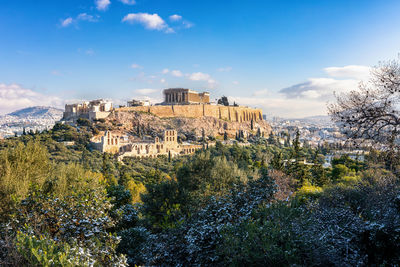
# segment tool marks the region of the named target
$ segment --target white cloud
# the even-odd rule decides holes
[[[168,68],[164,68],[162,71],[162,74],[165,74],[169,73],[169,69]]]
[[[166,79],[162,78],[160,81],[161,84],[162,82],[162,84],[166,83]]]
[[[100,10],[107,10],[108,6],[111,4],[110,0],[95,0],[95,4],[97,9]]]
[[[170,21],[175,21],[173,22],[180,21],[182,18],[182,16],[175,14],[170,16],[169,17]]]
[[[188,29],[193,27],[194,25],[194,24],[188,21],[183,21],[182,24],[184,28]]]
[[[64,102],[59,98],[55,96],[50,96],[39,93],[29,89],[24,88],[17,84],[8,84],[0,83],[0,113],[3,114],[11,112],[20,109],[33,106],[45,106],[62,107]]]
[[[99,16],[95,16],[87,14],[88,13],[81,13],[75,18],[69,17],[61,21],[61,26],[63,27],[67,27],[73,24],[77,25],[79,21],[98,22],[99,18]]]
[[[136,1],[134,0],[118,0],[121,2],[127,5],[132,5],[136,4]]]
[[[177,70],[172,70],[171,73],[172,76],[178,77],[182,77],[183,75],[183,73],[181,71]]]
[[[289,118],[300,118],[309,116],[322,115],[326,115],[327,113],[326,101],[316,101],[312,99],[288,99],[283,96],[277,95],[276,96],[266,97],[255,96],[253,97],[241,97],[229,96],[229,100],[232,102],[234,101],[240,105],[245,105],[262,109],[264,114],[267,114],[267,116],[279,116]]]
[[[239,84],[239,81],[233,81],[232,84],[237,85]]]
[[[163,31],[167,33],[171,33],[175,31],[174,30],[168,26],[168,25],[158,14],[154,13],[155,14],[143,13],[130,13],[125,16],[122,20],[122,22],[134,23],[138,23],[144,26],[146,29],[153,30]]]
[[[352,78],[361,80],[368,79],[370,75],[371,69],[371,68],[367,66],[357,65],[347,65],[349,66],[339,67],[328,67],[323,70],[331,77],[344,78]]]
[[[222,67],[217,69],[217,71],[222,72],[228,72],[232,70],[232,67],[228,66],[229,67]]]
[[[155,93],[159,93],[161,91],[158,89],[151,89],[145,88],[143,89],[139,89],[135,90],[135,92],[141,95],[146,95]]]
[[[341,80],[332,78],[311,78],[306,82],[302,83],[291,86],[280,90],[280,93],[284,94],[288,98],[304,98],[324,100],[332,100],[334,96],[332,92],[345,92],[357,89],[359,81],[354,79],[345,79]]]
[[[342,67],[330,67],[323,69],[329,77],[310,78],[306,81],[280,90],[278,94],[270,92],[267,90],[262,90],[254,92],[252,97],[231,97],[236,101],[241,104],[256,106],[263,108],[264,112],[271,115],[296,118],[308,116],[323,115],[327,115],[327,103],[335,101],[334,92],[347,92],[357,89],[361,80],[365,80],[369,78],[370,74],[370,68],[366,66],[354,65],[350,65]]]
[[[73,23],[73,19],[70,17],[67,18],[63,20],[62,19],[61,25],[62,27],[66,27],[72,24]]]
[[[209,81],[207,80],[211,79],[210,75],[205,73],[200,72],[196,72],[194,73],[193,73],[189,75],[189,79],[193,81]]]
[[[100,16],[96,16],[96,17],[92,15],[90,15],[86,13],[82,13],[77,16],[77,20],[80,20],[92,22],[97,22],[99,17]]]
[[[200,72],[194,72],[196,73],[189,74],[187,75],[189,79],[189,80],[196,81],[205,81],[209,84],[207,85],[212,88],[213,87],[216,85],[216,82],[209,74]]]
[[[139,69],[143,68],[141,65],[134,63],[131,65],[131,68],[135,69]]]

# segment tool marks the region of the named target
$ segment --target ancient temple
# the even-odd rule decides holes
[[[185,104],[209,104],[210,102],[210,96],[208,92],[204,92],[200,93],[189,89],[179,88],[169,88],[171,89],[166,89],[163,91],[164,95],[164,101],[162,104],[168,105]]]

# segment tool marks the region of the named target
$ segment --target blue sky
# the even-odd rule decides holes
[[[66,102],[85,99],[108,98],[120,103],[131,98],[149,98],[155,102],[161,98],[161,89],[171,87],[188,87],[196,90],[209,91],[214,99],[225,94],[240,104],[261,107],[268,116],[298,117],[325,114],[327,101],[332,101],[332,91],[344,92],[355,88],[359,80],[368,78],[368,67],[376,65],[379,61],[397,58],[400,46],[400,1],[322,1],[256,1],[134,0],[60,0],[54,1],[0,0],[0,109],[0,113],[5,113],[21,107],[39,104],[61,106]]]

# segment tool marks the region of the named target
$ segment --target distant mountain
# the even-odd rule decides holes
[[[18,110],[8,114],[0,116],[0,136],[6,137],[16,135],[14,133],[21,134],[24,128],[27,131],[33,130],[34,131],[40,131],[52,128],[56,122],[62,118],[63,114],[63,110],[53,107],[35,106]]]
[[[18,110],[13,112],[6,115],[4,116],[12,116],[16,117],[20,119],[26,118],[49,119],[60,120],[63,114],[63,110],[57,108],[51,107],[37,106],[33,106],[35,107],[30,107]]]

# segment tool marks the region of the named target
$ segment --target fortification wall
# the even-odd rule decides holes
[[[205,116],[212,117],[229,121],[242,122],[254,120],[254,121],[258,121],[262,120],[262,110],[246,107],[223,106],[206,104],[200,104],[196,105],[174,105],[162,106],[164,105],[145,107],[146,106],[130,107],[125,107],[114,109],[117,111],[126,111],[145,112],[150,113],[161,118],[178,117],[197,118]]]

